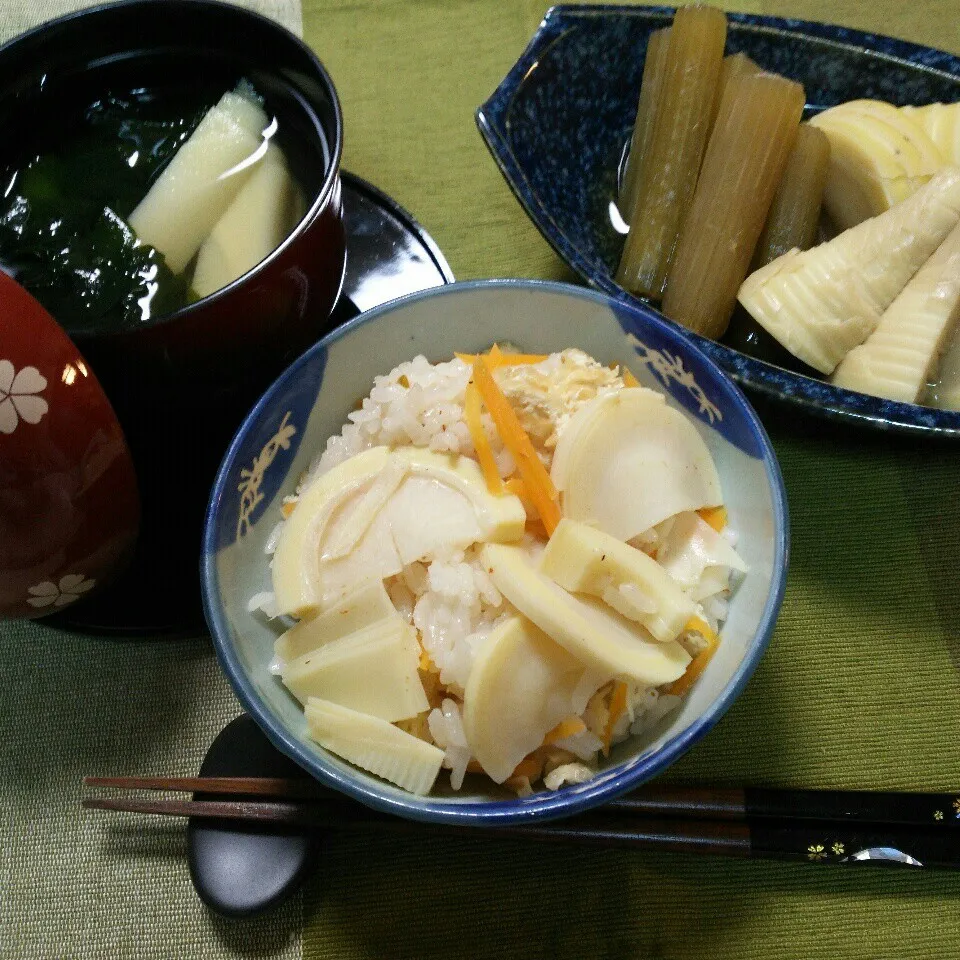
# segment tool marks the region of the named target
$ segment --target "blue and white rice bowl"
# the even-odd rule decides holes
[[[205,610],[219,660],[239,699],[274,744],[322,783],[375,808],[417,820],[474,825],[514,823],[565,816],[602,804],[659,774],[713,727],[747,683],[769,641],[783,595],[788,557],[788,520],[781,474],[765,431],[744,396],[718,366],[650,310],[572,285],[531,281],[494,280],[454,284],[405,297],[365,314],[319,341],[274,383],[241,425],[221,465],[207,511],[201,570]],[[460,791],[451,791],[442,775],[430,796],[415,796],[340,759],[309,739],[303,709],[272,670],[275,641],[286,625],[249,608],[251,597],[271,590],[268,549],[286,497],[294,495],[302,477],[378,377],[421,354],[432,362],[447,361],[456,353],[481,353],[494,342],[509,343],[531,353],[553,353],[576,346],[604,364],[620,364],[630,369],[642,385],[657,390],[694,422],[716,464],[737,549],[750,569],[731,598],[716,654],[679,706],[646,731],[615,746],[592,780],[519,797],[469,776]]]

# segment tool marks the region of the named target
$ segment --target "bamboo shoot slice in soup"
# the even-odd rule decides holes
[[[240,277],[259,263],[281,243],[288,232],[292,218],[293,186],[282,151],[270,144],[265,154],[199,249],[192,284],[193,293],[202,299]]]
[[[179,150],[129,218],[130,225],[140,239],[158,249],[176,274],[182,272],[255,169],[251,160],[260,146],[268,120],[262,108],[248,97],[229,91],[207,114],[189,139]]]

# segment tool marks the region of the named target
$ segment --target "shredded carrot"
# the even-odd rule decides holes
[[[284,518],[289,518],[298,503],[296,501],[292,501],[283,503],[281,507],[281,512]]]
[[[719,533],[723,530],[727,523],[728,516],[725,507],[721,505],[722,506],[703,508],[697,511],[698,515],[710,526]]]
[[[517,766],[513,772],[510,779],[518,777],[528,777],[532,782],[540,778],[543,768],[544,760],[535,751],[524,758]]]
[[[622,377],[626,387],[631,388],[639,387],[640,383],[633,374],[627,367],[623,367]]]
[[[573,716],[563,720],[547,733],[543,741],[543,745],[549,745],[566,738],[581,733],[586,729],[586,725],[580,717]]]
[[[515,413],[494,379],[484,358],[479,356],[473,364],[474,375],[473,379],[505,445],[513,456],[530,497],[548,533],[551,534],[561,519],[558,494],[529,437],[523,429]]]
[[[504,353],[500,351],[499,346],[495,345],[485,357],[488,367],[492,370],[503,366],[530,365],[542,362],[547,359],[548,355],[543,355],[512,353]],[[472,365],[480,355],[474,355],[458,353],[454,355],[462,361]],[[493,354],[495,349],[497,353]]]
[[[489,492],[495,495],[502,495],[504,491],[494,455],[481,421],[481,397],[476,385],[471,379],[466,388],[464,407],[465,418]]]
[[[609,706],[607,723],[604,733],[604,743],[603,750],[604,756],[609,756],[610,747],[614,728],[617,722],[626,709],[627,685],[624,681],[616,681],[613,688]]]
[[[669,687],[666,692],[671,695],[679,696],[686,692],[689,688],[702,673],[712,658],[718,646],[718,637],[706,622],[702,618],[694,616],[685,625],[685,630],[693,630],[703,635],[708,645],[691,660],[684,674]]]

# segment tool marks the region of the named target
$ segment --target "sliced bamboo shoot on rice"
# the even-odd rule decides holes
[[[415,628],[396,614],[392,618],[337,640],[284,665],[281,675],[284,683],[303,704],[315,696],[375,716],[389,722],[408,719],[430,708],[418,674],[419,648]]]
[[[584,665],[530,621],[520,617],[511,617],[499,625],[482,644],[474,663],[463,699],[463,724],[468,744],[475,758],[495,783],[504,783],[526,756],[542,745],[547,734],[566,718],[582,713],[590,696],[604,682],[598,679],[593,689],[584,688]]]
[[[702,335],[716,340],[725,332],[773,198],[797,134],[805,99],[802,85],[773,74],[746,72],[732,77],[724,94],[690,209],[669,272],[663,306],[665,315]]]
[[[321,746],[340,757],[416,795],[426,795],[432,788],[444,760],[444,752],[437,747],[422,740],[377,717],[313,697],[306,704],[305,713],[309,735]]]
[[[175,273],[182,272],[255,169],[254,153],[264,144],[262,133],[267,125],[267,118],[262,108],[250,98],[235,92],[228,92],[207,113],[187,141],[181,146],[127,220],[141,242],[152,245],[163,254],[170,269]]]
[[[679,8],[670,30],[665,77],[649,149],[642,165],[636,203],[626,217],[630,226],[616,278],[619,283],[630,291],[658,298],[662,296],[674,248],[692,199],[709,132],[709,125],[722,62],[727,25],[725,14],[719,9],[699,5]]]
[[[361,585],[324,613],[311,619],[302,620],[279,637],[275,643],[275,652],[280,661],[292,661],[343,637],[397,616],[396,611],[381,580],[375,579]]]
[[[620,614],[639,623],[658,641],[676,640],[695,610],[695,605],[683,592],[679,584],[654,560],[639,550],[593,527],[564,518],[550,538],[540,562],[540,571],[568,591],[589,594],[603,600]]]
[[[838,386],[889,399],[915,403],[921,399],[934,372],[945,346],[954,335],[960,316],[960,225],[958,225],[911,280],[882,316],[876,329],[865,342],[848,353],[834,372],[831,382]]]
[[[960,220],[960,169],[946,167],[910,197],[888,211],[842,233],[830,241],[807,251],[791,251],[750,275],[739,290],[738,299],[754,319],[801,361],[826,374],[831,374],[845,355],[873,332],[887,308]]]
[[[590,524],[622,541],[628,541],[677,513],[720,505],[723,499],[718,474],[709,451],[698,430],[686,416],[664,402],[661,395],[640,387],[593,399],[577,412],[560,436],[555,452],[551,475],[560,493],[564,517]]]
[[[636,623],[621,616],[601,602],[574,596],[532,566],[522,548],[491,544],[484,547],[481,555],[486,569],[497,588],[518,610],[598,677],[601,683],[623,675],[653,686],[671,682],[682,675],[691,657],[677,642],[657,643]]]

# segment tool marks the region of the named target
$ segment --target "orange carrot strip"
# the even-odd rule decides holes
[[[586,725],[580,717],[573,716],[563,720],[547,733],[543,741],[543,745],[549,745],[566,738],[581,733],[586,729]]]
[[[684,674],[668,687],[666,693],[678,696],[686,692],[695,681],[703,672],[715,653],[718,646],[718,637],[705,621],[698,617],[692,617],[685,626],[685,630],[694,630],[702,634],[707,641],[708,646],[695,656],[688,666]]]
[[[528,777],[532,782],[540,778],[543,768],[543,759],[535,752],[526,756],[517,766],[513,772],[510,779],[518,777]]]
[[[627,685],[624,681],[616,681],[614,685],[609,706],[607,723],[604,733],[604,743],[603,750],[604,756],[609,756],[610,747],[614,728],[617,722],[626,709]]]
[[[727,523],[727,512],[724,506],[703,508],[697,511],[698,515],[710,526],[718,533],[722,531]]]
[[[623,368],[622,378],[626,387],[631,388],[639,387],[640,383],[630,370],[624,366]]]
[[[493,354],[493,347],[488,355],[484,355],[488,365],[491,370],[504,366],[529,365],[539,363],[547,359],[548,355],[509,353],[502,353],[497,346],[497,353]],[[457,358],[466,363],[473,364],[480,355],[475,355],[456,353]]]
[[[515,459],[518,469],[537,511],[550,535],[561,519],[558,494],[529,437],[523,429],[515,413],[494,379],[484,358],[479,356],[474,364],[474,381],[477,385],[484,403],[491,415],[504,443]]]
[[[473,380],[468,383],[465,394],[464,411],[465,418],[489,492],[495,495],[502,495],[504,490],[490,442],[481,422],[481,396]]]
[[[289,518],[295,508],[297,504],[297,501],[290,501],[282,504],[281,508],[281,512],[284,518]]]

